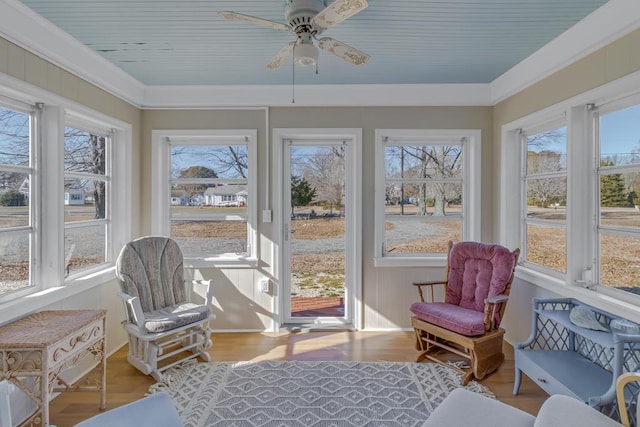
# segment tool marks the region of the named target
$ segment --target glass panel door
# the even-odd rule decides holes
[[[286,323],[347,323],[350,316],[345,303],[349,295],[346,277],[346,228],[345,211],[348,207],[348,202],[345,198],[345,157],[348,151],[345,143],[302,142],[285,142],[285,172],[284,205],[285,259],[284,263]]]

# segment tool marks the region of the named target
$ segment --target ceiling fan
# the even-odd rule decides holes
[[[229,11],[222,11],[217,14],[226,19],[251,23],[271,28],[280,31],[292,31],[296,36],[296,40],[287,44],[265,65],[267,69],[278,69],[292,53],[296,64],[303,66],[309,66],[316,65],[319,55],[318,49],[314,44],[315,39],[318,43],[319,48],[355,65],[362,65],[368,61],[369,55],[344,43],[329,37],[317,38],[323,32],[366,8],[368,4],[366,0],[336,0],[325,7],[325,0],[286,0],[285,13],[286,24],[261,18]]]

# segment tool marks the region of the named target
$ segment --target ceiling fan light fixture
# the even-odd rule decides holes
[[[316,64],[319,56],[319,51],[313,44],[303,43],[299,43],[294,46],[294,62],[298,65],[306,67],[308,66],[312,66]]]

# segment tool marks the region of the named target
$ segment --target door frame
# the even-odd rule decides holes
[[[333,140],[342,139],[348,143],[348,154],[345,165],[345,175],[346,183],[345,198],[351,201],[352,209],[346,209],[345,218],[345,285],[350,284],[345,291],[345,316],[351,323],[341,323],[340,326],[357,329],[362,329],[363,320],[362,291],[362,128],[273,128],[272,140],[274,149],[272,162],[274,174],[273,199],[273,214],[274,264],[274,280],[277,291],[274,309],[278,327],[281,327],[287,318],[285,299],[291,296],[284,293],[284,281],[289,279],[283,277],[285,260],[284,253],[284,215],[288,215],[290,208],[283,206],[284,200],[283,194],[285,181],[284,166],[285,144],[290,140],[319,140]],[[329,326],[339,325],[335,323]]]

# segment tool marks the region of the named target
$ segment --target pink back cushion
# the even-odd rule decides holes
[[[474,242],[461,242],[454,244],[449,255],[449,271],[447,291],[444,302],[465,308],[483,312],[485,307],[484,301],[488,297],[502,294],[511,278],[515,262],[515,255],[505,247],[499,245]]]

